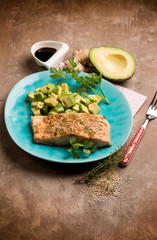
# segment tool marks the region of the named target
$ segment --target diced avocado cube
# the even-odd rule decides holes
[[[44,107],[44,103],[42,102],[38,102],[36,108],[38,109],[42,109]]]
[[[67,109],[66,111],[65,109],[65,113],[71,113],[73,111],[71,109]]]
[[[53,109],[58,113],[63,113],[64,112],[64,108],[62,104],[60,103],[58,103],[56,107]]]
[[[66,106],[64,102],[62,100],[61,103],[64,108],[66,108]]]
[[[35,91],[36,93],[41,92],[41,89],[39,88],[38,87]]]
[[[70,91],[69,87],[67,83],[63,83],[62,85],[61,83],[62,92],[66,93]]]
[[[76,105],[76,103],[75,99],[72,94],[69,94],[66,93],[62,94],[59,98],[59,100],[65,104],[65,108],[67,108],[67,109],[72,107],[72,106]]]
[[[90,113],[94,114],[98,114],[100,111],[100,109],[97,103],[93,102],[95,103],[89,104],[88,108],[90,112]]]
[[[27,96],[26,100],[30,102],[31,102],[35,99],[34,95],[34,91],[33,93],[32,91],[28,93]]]
[[[48,112],[47,116],[48,115],[58,114],[53,108]]]
[[[75,98],[80,95],[77,93],[73,93],[74,98]]]
[[[76,101],[75,100],[72,96],[68,96],[67,98],[63,100],[64,104],[65,102],[66,108],[70,108],[75,105],[76,105]]]
[[[39,102],[32,102],[31,104],[31,108],[36,108],[38,103]]]
[[[55,87],[55,85],[51,83],[48,83],[48,84],[40,89],[40,91],[44,94],[48,94],[52,93],[52,92]]]
[[[43,87],[42,86],[41,91],[42,93],[47,95],[48,94],[52,93],[52,92],[51,88],[47,85]]]
[[[43,101],[44,103],[47,98],[47,96],[45,94],[44,97],[42,101]]]
[[[89,113],[88,109],[84,104],[80,104],[80,112],[85,113]]]
[[[53,90],[53,94],[54,93],[58,95],[61,95],[62,91],[62,89],[60,85],[56,86]]]
[[[46,97],[45,96],[42,92],[39,92],[34,94],[36,102],[37,101],[44,101],[42,100]]]
[[[31,104],[31,108],[42,109],[44,105],[44,103],[39,101],[40,102],[32,102]]]
[[[80,102],[82,98],[80,95],[77,95],[75,98],[76,103],[79,104],[80,104]]]
[[[43,105],[45,106],[41,109],[42,113],[42,114],[47,115],[48,111],[48,105]]]
[[[87,106],[90,104],[90,100],[87,98],[82,98],[81,101],[82,102]]]
[[[51,87],[49,88],[53,90],[55,88],[55,84],[51,83],[46,84],[49,86],[47,87]]]
[[[62,93],[58,98],[60,102],[64,102],[62,101],[67,97],[71,95],[72,94],[66,93]]]
[[[57,95],[53,93],[47,95],[49,96],[47,97],[55,99],[56,101],[58,99],[58,95]]]
[[[72,109],[73,110],[77,112],[79,112],[80,109],[79,104],[77,104],[73,106]]]
[[[47,98],[44,103],[51,107],[53,107],[57,106],[58,102],[58,101],[52,98]]]
[[[88,95],[89,100],[93,102],[97,102],[95,103],[99,104],[103,98],[101,96],[97,95]]]
[[[35,114],[33,115],[41,115],[40,109],[32,108],[31,107],[31,111]]]

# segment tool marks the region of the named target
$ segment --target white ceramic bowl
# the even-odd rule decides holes
[[[31,48],[31,52],[33,57],[35,61],[39,66],[43,66],[47,68],[48,69],[50,69],[50,67],[58,67],[61,62],[63,62],[63,61],[69,50],[69,46],[65,43],[56,41],[42,41],[35,43]],[[57,50],[55,54],[45,62],[44,62],[40,60],[35,56],[35,53],[38,49],[48,47],[55,48]]]

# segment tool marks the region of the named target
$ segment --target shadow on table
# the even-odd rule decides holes
[[[25,72],[29,75],[34,73],[43,71],[47,70],[46,68],[42,66],[38,66],[35,62],[33,58],[29,56],[25,56],[23,59],[23,61],[22,59],[20,63],[21,71],[24,72]]]

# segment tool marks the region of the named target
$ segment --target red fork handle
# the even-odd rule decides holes
[[[134,154],[136,148],[139,143],[139,142],[142,137],[145,130],[145,127],[141,126],[140,128],[131,142],[127,149],[122,156],[122,162],[121,160],[120,165],[124,167],[128,165],[133,155],[133,152]]]

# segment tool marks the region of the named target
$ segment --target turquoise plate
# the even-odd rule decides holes
[[[35,91],[35,89],[45,85],[49,82],[54,82],[58,85],[61,79],[52,80],[49,76],[51,72],[47,71],[43,71],[41,72],[32,74],[24,78],[17,83],[13,88],[8,96],[5,107],[5,121],[7,129],[11,137],[17,145],[25,151],[39,158],[46,160],[64,163],[82,163],[95,161],[104,158],[108,156],[120,147],[125,143],[130,133],[132,126],[132,115],[129,103],[123,94],[112,84],[105,80],[102,81],[102,86],[107,97],[110,102],[109,106],[102,101],[99,106],[101,110],[100,114],[106,117],[111,126],[111,141],[112,145],[110,147],[106,148],[99,149],[89,157],[82,154],[80,159],[73,159],[71,153],[67,151],[66,152],[67,148],[63,147],[57,147],[45,145],[37,144],[33,142],[33,134],[31,126],[31,116],[30,103],[26,101],[26,95],[31,91]],[[77,83],[73,80],[67,80],[70,86],[72,91],[77,87]],[[86,73],[82,73],[83,76]]]

